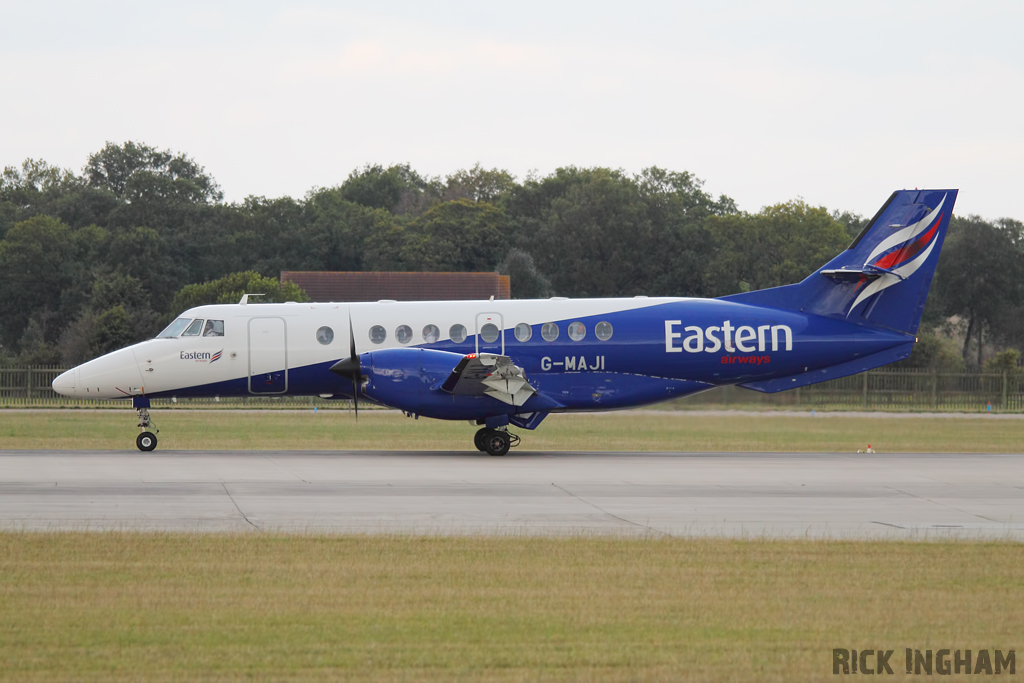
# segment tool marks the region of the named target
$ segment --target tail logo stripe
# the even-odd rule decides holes
[[[928,226],[932,224],[933,220],[937,215],[941,216],[940,212],[948,196],[944,195],[936,208],[918,222],[891,235],[880,243],[871,253],[865,261],[869,263],[878,256],[898,245],[912,239],[925,230]]]
[[[867,286],[856,298],[847,313],[848,318],[858,305],[870,297],[900,282],[914,274],[928,259],[935,246],[935,238],[944,215],[941,210],[946,199],[945,195],[939,205],[920,221],[883,240],[872,252],[866,261],[874,266],[891,271],[883,274]],[[872,259],[902,243],[903,247],[883,256],[872,264]]]

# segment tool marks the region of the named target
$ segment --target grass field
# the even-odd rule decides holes
[[[0,533],[0,680],[382,680],[386,681],[703,680],[727,681],[830,680],[832,647],[895,649],[891,665],[902,679],[903,648],[1011,649],[1019,646],[1024,629],[1024,546],[1012,543],[930,543],[567,538],[457,538],[370,536],[347,537],[109,533]]]
[[[522,451],[584,450],[589,451],[699,451],[854,452],[870,444],[879,452],[1019,452],[1024,444],[1024,419],[940,418],[813,417],[788,414],[750,415],[710,415],[679,412],[621,412],[617,413],[550,416],[536,431],[516,430],[523,438]],[[357,423],[348,411],[188,411],[156,411],[153,416],[159,429],[160,449],[357,450],[374,449],[464,451],[472,449],[471,438],[475,428],[463,422],[456,423],[425,419],[413,420],[391,411],[363,411]],[[71,410],[30,412],[0,411],[0,449],[134,449],[135,415],[130,409],[114,411]]]

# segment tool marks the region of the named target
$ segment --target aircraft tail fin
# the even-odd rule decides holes
[[[957,195],[958,190],[904,190],[894,192],[847,250],[797,284],[728,296],[722,299],[749,304],[792,309],[810,313],[862,322],[910,334],[916,334]]]

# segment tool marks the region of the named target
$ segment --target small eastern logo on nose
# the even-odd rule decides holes
[[[223,351],[224,350],[221,350],[212,355],[210,362],[211,363],[215,362],[221,358]]]

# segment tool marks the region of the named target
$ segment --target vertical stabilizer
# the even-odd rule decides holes
[[[956,199],[958,190],[903,190],[894,193],[847,250],[797,284],[724,297],[725,300],[799,310],[803,312],[867,323],[910,334],[916,333]]]

